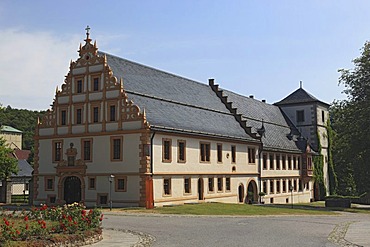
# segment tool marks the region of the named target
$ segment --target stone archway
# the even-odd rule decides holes
[[[250,180],[247,187],[247,202],[250,203],[257,202],[258,200],[257,184],[256,183],[254,180]]]
[[[70,177],[66,177],[63,184],[64,190],[64,201],[68,204],[70,204],[76,202],[80,202],[81,200],[81,181],[78,177],[74,176],[68,176]]]
[[[243,203],[244,201],[244,185],[242,184],[241,183],[238,187],[238,201],[239,203]]]

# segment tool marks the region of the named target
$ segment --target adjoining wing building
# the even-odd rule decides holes
[[[98,51],[87,33],[84,46],[80,45],[79,58],[70,64],[70,69],[61,88],[57,89],[52,106],[38,125],[35,138],[34,204],[44,203],[55,204],[82,202],[89,206],[144,206],[148,208],[164,205],[203,202],[216,202],[239,203],[262,201],[268,203],[309,202],[315,198],[312,157],[317,151],[303,132],[285,111],[283,106],[269,104],[222,89],[211,78],[207,85]],[[302,108],[307,114],[311,114],[309,108]],[[259,197],[260,192],[265,192],[266,196]]]

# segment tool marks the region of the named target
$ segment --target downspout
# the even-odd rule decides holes
[[[261,190],[262,186],[262,178],[261,180],[262,173],[261,175],[262,171],[261,164],[262,164],[261,160],[263,156],[262,151],[263,153],[263,144],[261,141],[261,145],[258,159],[259,178],[258,176],[259,182],[259,194],[263,191]],[[259,203],[262,204],[262,199],[260,195],[258,195],[259,197]]]

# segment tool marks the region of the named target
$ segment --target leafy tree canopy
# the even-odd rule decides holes
[[[6,145],[4,139],[0,137],[0,180],[3,180],[10,177],[13,174],[17,174],[18,172],[18,163],[17,161],[11,154],[13,150]]]
[[[37,123],[37,118],[39,117],[41,118],[44,113],[43,111],[34,111],[23,109],[12,109],[10,105],[6,107],[0,107],[0,124],[10,126],[22,131],[23,133],[22,137],[23,145],[22,149],[31,150],[34,144],[34,140],[33,140],[35,128]]]
[[[344,92],[347,96],[346,100],[335,102],[331,108],[332,126],[335,133],[333,139],[333,159],[338,179],[338,192],[343,194],[350,195],[361,193],[365,191],[370,191],[370,168],[370,88],[370,42],[366,42],[361,51],[361,56],[353,60],[354,65],[354,69],[342,69],[338,71],[342,74],[339,79],[339,83],[345,86]]]

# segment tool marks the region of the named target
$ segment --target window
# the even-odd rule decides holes
[[[255,163],[255,148],[248,148],[248,162],[251,163]]]
[[[164,179],[163,181],[163,185],[164,195],[171,195],[171,180],[169,179]]]
[[[222,163],[222,144],[218,143],[217,146],[217,161],[218,163]]]
[[[221,192],[223,191],[223,179],[224,178],[220,177],[217,179],[218,191]]]
[[[76,112],[76,124],[82,124],[82,109],[77,109]]]
[[[272,154],[270,154],[269,157],[270,170],[274,170],[274,158]]]
[[[308,170],[312,170],[312,158],[311,157],[307,157],[307,168]]]
[[[92,139],[82,139],[82,145],[83,155],[82,159],[85,161],[92,161]]]
[[[125,192],[126,191],[126,187],[127,179],[126,177],[115,177],[115,191],[121,192]]]
[[[61,125],[66,125],[67,113],[67,111],[66,110],[62,110],[61,113]]]
[[[205,162],[209,162],[210,160],[210,143],[200,143],[200,149],[201,161]]]
[[[209,192],[213,192],[214,190],[214,179],[215,178],[212,177],[208,178],[208,188]]]
[[[282,183],[282,191],[284,194],[287,190],[286,189],[286,180],[283,180]]]
[[[267,193],[267,181],[265,180],[263,180],[263,191],[266,195]]]
[[[321,112],[322,117],[321,115],[322,119],[322,122],[325,123],[325,114],[323,110]]]
[[[267,155],[265,154],[263,154],[263,169],[266,170],[267,170]]]
[[[162,152],[162,161],[165,162],[171,162],[171,139],[162,139],[162,146],[163,144],[162,149],[163,149]]]
[[[297,168],[296,158],[297,157],[293,156],[293,169],[296,170]]]
[[[305,121],[304,114],[304,110],[299,110],[297,111],[296,112],[297,122],[304,122]]]
[[[280,180],[276,180],[276,193],[280,193],[280,185],[281,181]]]
[[[298,186],[297,181],[298,180],[294,179],[294,191],[297,191]]]
[[[54,190],[54,178],[52,178],[46,177],[45,180],[45,190],[51,191]]]
[[[186,160],[186,141],[182,140],[178,140],[178,162],[185,162]]]
[[[114,161],[122,161],[122,144],[123,138],[121,137],[111,137],[111,160]]]
[[[293,190],[292,183],[292,182],[290,179],[288,182],[288,190],[291,191]]]
[[[108,203],[108,194],[104,193],[105,194],[98,194],[98,204],[101,205],[107,205]]]
[[[93,190],[97,189],[96,188],[96,182],[95,177],[89,177],[88,180],[88,189]]]
[[[279,170],[280,170],[280,156],[278,155],[276,155],[276,169]]]
[[[93,107],[93,122],[95,123],[99,122],[99,107]]]
[[[292,157],[288,156],[288,169],[291,170],[292,168],[291,158]]]
[[[231,181],[230,177],[226,177],[226,191],[230,191],[231,189]]]
[[[63,145],[62,141],[53,141],[53,162],[57,162],[62,160],[62,143]]]
[[[300,157],[297,157],[297,168],[299,171],[301,166],[300,165]]]
[[[77,91],[76,89],[77,93],[82,93],[82,80],[77,80]]]
[[[114,105],[110,105],[110,116],[109,120],[112,121],[116,121],[116,106]]]
[[[56,196],[54,195],[50,195],[46,196],[48,197],[47,201],[52,204],[54,204],[56,201]]]
[[[286,170],[286,157],[284,154],[282,157],[282,169],[285,170]]]
[[[299,191],[302,191],[303,189],[302,181],[299,179],[298,181]]]
[[[270,180],[270,194],[274,194],[274,180]]]
[[[236,163],[236,147],[237,146],[233,145],[231,147],[231,154],[232,160],[231,161],[232,163]]]
[[[99,78],[94,78],[93,81],[93,91],[99,91]]]
[[[185,178],[184,181],[184,192],[187,193],[191,193],[191,179],[189,178]]]

